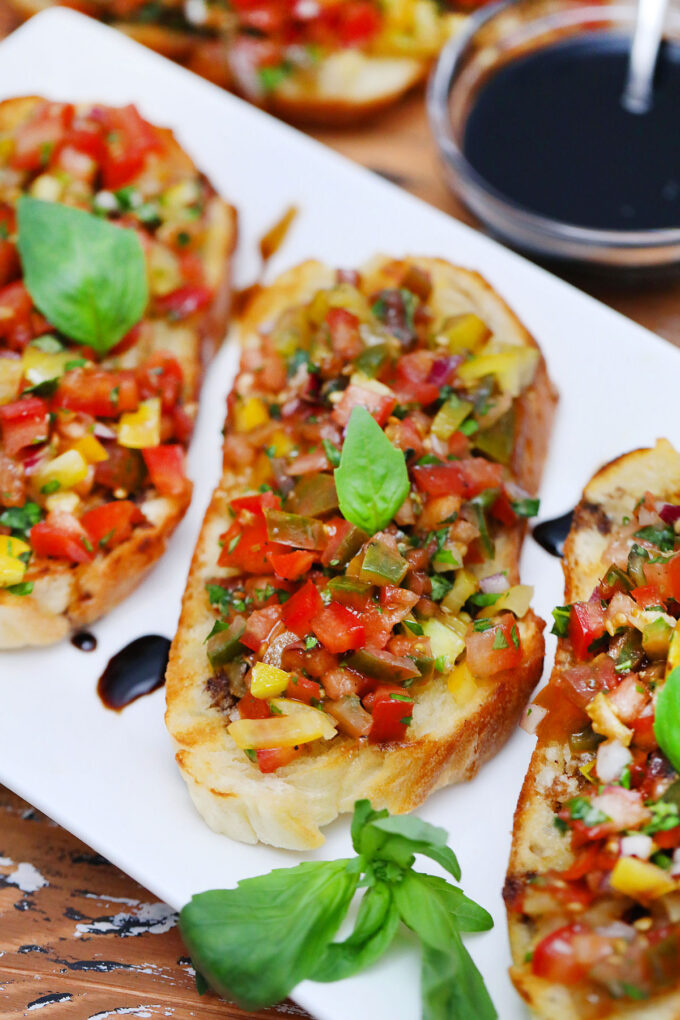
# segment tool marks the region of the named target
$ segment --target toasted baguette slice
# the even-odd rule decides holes
[[[294,324],[296,310],[341,280],[352,280],[364,295],[372,295],[408,282],[417,289],[433,287],[425,304],[438,323],[468,314],[482,318],[492,335],[490,343],[537,350],[535,342],[492,288],[478,275],[438,259],[410,258],[396,262],[380,256],[357,274],[340,274],[316,262],[307,262],[283,275],[254,299],[240,325],[244,349],[241,371],[230,399],[225,438],[225,470],[206,515],[194,556],[167,673],[167,726],[175,742],[177,762],[198,810],[213,829],[245,842],[261,841],[282,847],[302,849],[318,846],[324,841],[320,830],[340,813],[351,811],[356,798],[364,797],[395,812],[409,812],[439,787],[470,778],[506,742],[543,667],[543,623],[529,610],[517,623],[522,652],[515,664],[455,695],[450,692],[446,667],[416,689],[412,723],[403,739],[378,744],[341,733],[329,742],[316,740],[301,757],[265,775],[233,741],[227,727],[237,715],[231,683],[222,670],[214,675],[206,656],[205,641],[216,619],[205,585],[226,583],[234,568],[219,566],[221,536],[233,519],[230,502],[262,481],[262,459],[248,445],[239,412],[257,385],[277,385],[267,339],[272,325],[287,315]],[[515,444],[510,463],[523,490],[535,491],[541,472],[556,399],[542,357],[536,352],[533,377],[515,402]],[[517,520],[506,526],[494,525],[495,559],[473,568],[481,574],[506,570],[510,584],[516,585],[524,522]],[[266,445],[273,428],[264,424],[255,435]],[[278,397],[287,415],[288,383]],[[398,418],[389,418],[388,435],[399,431]],[[346,356],[337,366],[351,372]],[[330,688],[330,673],[319,678]],[[330,421],[328,435],[339,435]],[[286,583],[271,577],[273,585]]]
[[[580,725],[571,705],[555,695],[559,682],[574,674],[575,654],[570,638],[560,638],[554,669],[546,693],[540,692],[539,701],[549,709],[539,725],[539,738],[523,786],[515,816],[512,848],[505,890],[515,987],[539,1017],[549,1020],[587,1020],[591,1017],[623,1017],[633,1020],[673,1020],[680,1016],[680,974],[676,968],[656,987],[637,986],[639,957],[633,949],[626,963],[609,973],[604,968],[591,979],[561,984],[546,967],[545,937],[575,921],[606,933],[622,921],[613,955],[637,932],[630,924],[637,918],[639,940],[650,927],[645,917],[652,916],[654,928],[667,923],[678,939],[678,892],[647,897],[633,886],[599,878],[598,862],[591,863],[582,880],[565,881],[560,878],[584,850],[572,848],[570,839],[555,826],[555,817],[574,798],[592,795],[598,788],[594,783],[615,783],[606,789],[621,789],[607,772],[602,778],[594,751],[579,753],[560,732],[560,715],[566,729]],[[636,531],[654,521],[653,505],[680,503],[680,454],[663,438],[653,448],[636,450],[620,457],[600,469],[589,482],[574,513],[573,524],[564,548],[565,604],[588,600],[612,562],[624,568]],[[652,747],[659,771],[659,787],[649,787],[654,800],[678,778],[659,750],[653,735],[640,745],[635,726],[635,704],[626,706],[614,687],[613,703],[620,724],[594,723],[606,744],[625,744],[632,732],[631,746],[639,764]],[[646,619],[624,602],[613,626]],[[552,879],[561,884],[562,908],[543,889]],[[607,849],[616,856],[620,838],[617,825],[612,825]],[[634,690],[641,697],[648,680],[643,661]],[[657,667],[657,691],[669,666],[663,658]],[[595,964],[598,946],[592,943],[585,948],[585,957]],[[597,883],[592,901],[581,892],[587,882]],[[629,819],[627,831],[634,832],[640,828],[640,820]],[[647,714],[655,699],[646,694],[647,706]],[[603,874],[613,875],[611,861]],[[595,846],[596,840],[585,841],[584,846]],[[542,715],[546,707],[530,710]],[[661,614],[650,610],[647,619]],[[581,769],[593,778],[589,783]]]
[[[219,197],[169,131],[139,122],[150,149],[125,182],[136,205],[150,207],[165,195],[171,198],[161,220],[148,226],[136,220],[133,207],[127,221],[139,230],[148,256],[150,300],[144,320],[112,351],[96,362],[87,354],[77,392],[74,384],[65,398],[62,387],[74,373],[65,372],[47,406],[55,414],[48,442],[37,456],[49,459],[67,450],[95,428],[110,456],[121,452],[115,438],[120,415],[90,402],[100,372],[114,392],[120,371],[136,380],[138,398],[151,395],[148,386],[142,393],[139,373],[166,371],[158,367],[164,357],[178,379],[176,392],[167,396],[164,441],[186,446],[195,419],[203,371],[224,337],[230,308],[230,264],[236,236],[236,212]],[[33,447],[8,454],[5,439],[0,438],[0,514],[38,503],[43,517],[61,513],[60,526],[81,531],[92,550],[88,562],[77,562],[66,555],[32,555],[23,582],[33,586],[30,594],[21,595],[0,587],[0,649],[51,643],[101,616],[130,593],[163,552],[169,538],[190,503],[192,485],[181,476],[158,483],[146,473],[140,452],[128,450],[138,478],[126,486],[125,478],[105,477],[93,460],[85,481],[72,492],[46,495],[36,481]],[[106,172],[80,155],[82,177],[72,176],[63,189],[48,167],[33,166],[27,142],[45,122],[54,131],[51,118],[76,138],[76,128],[93,130],[103,117],[118,116],[117,112],[85,105],[75,108],[30,97],[0,103],[0,134],[6,166],[0,170],[0,218],[13,229],[13,207],[23,192],[88,208],[98,190],[108,195],[107,213],[119,223],[121,212],[100,175]],[[142,512],[133,525],[101,542],[88,540],[80,522],[92,509],[124,497]],[[31,318],[0,330],[0,377],[26,348],[26,339],[54,331],[32,311]],[[0,306],[22,285],[12,237],[0,242]],[[192,201],[201,206],[189,227],[190,262],[182,263],[171,238]],[[0,405],[20,401],[23,383],[13,375],[0,394]],[[76,360],[87,352],[63,335],[60,339]],[[181,265],[188,265],[199,287],[188,286]],[[69,153],[68,142],[54,148],[56,160]],[[13,162],[14,151],[23,153],[19,169]]]

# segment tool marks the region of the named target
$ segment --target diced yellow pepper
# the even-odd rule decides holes
[[[74,492],[60,492],[48,495],[45,501],[46,507],[49,512],[74,513],[78,507],[81,501],[79,496]]]
[[[627,747],[632,741],[633,731],[623,724],[612,707],[607,697],[603,692],[599,692],[586,706],[586,712],[591,719],[594,732],[621,743]]]
[[[256,397],[251,397],[236,405],[234,413],[235,419],[235,427],[238,432],[248,432],[269,421],[269,414],[266,406],[260,398]]]
[[[200,197],[197,183],[192,179],[186,179],[173,185],[166,189],[161,198],[162,205],[172,209],[180,209],[194,204]]]
[[[533,586],[520,584],[509,587],[492,605],[485,607],[480,611],[479,616],[486,617],[491,617],[503,611],[511,611],[520,619],[524,617],[530,606],[534,591]]]
[[[272,703],[282,714],[268,719],[240,719],[228,725],[228,732],[238,747],[244,749],[258,749],[278,747],[289,747],[319,739],[332,739],[336,734],[335,722],[324,712],[303,704],[288,702],[284,699],[278,699]]]
[[[0,535],[0,556],[17,558],[21,555],[30,551],[30,546],[22,540],[14,537],[4,535]]]
[[[464,568],[457,571],[454,580],[453,586],[442,601],[442,606],[447,610],[454,613],[458,613],[467,599],[477,591],[479,587],[479,581],[472,572]]]
[[[163,245],[154,241],[149,245],[147,255],[147,271],[150,292],[155,296],[165,296],[182,285],[182,277],[179,260],[170,250]]]
[[[667,675],[680,664],[680,620],[678,620],[675,626],[670,642],[667,659],[666,674]]]
[[[438,619],[429,619],[422,623],[423,632],[430,640],[433,656],[437,658],[445,658],[448,669],[452,669],[456,659],[465,649],[464,636],[456,631],[462,630],[465,634],[465,628],[455,617],[445,624]]]
[[[58,378],[64,374],[66,364],[77,359],[77,355],[70,351],[47,352],[29,344],[24,350],[22,358],[23,373],[29,383],[35,386]]]
[[[161,403],[159,398],[151,398],[141,403],[137,411],[125,413],[121,416],[118,431],[118,443],[126,448],[141,449],[158,446],[160,442]]]
[[[12,402],[18,397],[20,383],[23,375],[23,370],[22,361],[17,358],[2,357],[0,360],[0,405]]]
[[[610,883],[613,888],[626,895],[638,899],[654,899],[672,891],[676,888],[676,883],[664,869],[650,862],[633,857],[619,857],[610,876]]]
[[[290,453],[295,448],[295,443],[287,433],[282,430],[276,430],[271,436],[269,445],[271,446],[276,457],[283,457]]]
[[[496,376],[501,390],[513,397],[518,396],[533,379],[540,356],[536,348],[521,346],[506,346],[504,350],[493,353],[483,353],[463,363],[458,370],[458,376],[465,383],[472,383],[488,375]]]
[[[462,662],[456,666],[449,675],[447,682],[449,690],[460,704],[468,702],[474,695],[477,689],[477,685],[475,679],[466,662]]]
[[[36,198],[45,201],[56,202],[60,200],[63,190],[63,183],[55,176],[50,174],[44,173],[35,178],[30,186],[29,190],[31,195]]]
[[[252,470],[251,485],[256,488],[265,483],[269,483],[272,478],[272,471],[271,462],[268,456],[264,453],[260,453],[256,459],[255,463]]]
[[[58,484],[60,490],[69,490],[85,479],[88,473],[88,465],[82,455],[76,449],[71,449],[49,461],[40,469],[37,475],[38,486],[42,489],[46,486],[52,487],[53,482]]]
[[[83,457],[90,465],[108,460],[108,454],[102,443],[93,434],[86,434],[74,444],[74,449],[81,453]]]
[[[272,698],[284,692],[291,678],[291,674],[271,665],[258,661],[253,668],[251,676],[251,693],[255,698],[264,699]]]
[[[441,331],[441,335],[446,337],[451,353],[458,353],[464,350],[475,352],[490,338],[490,330],[480,317],[472,313],[458,315],[449,319],[444,324]]]
[[[20,560],[13,556],[0,554],[0,587],[8,587],[22,582],[26,569],[26,565]]]

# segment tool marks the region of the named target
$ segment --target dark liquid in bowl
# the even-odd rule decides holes
[[[589,35],[549,46],[504,65],[481,88],[465,125],[463,148],[469,162],[499,193],[534,212],[575,225],[604,229],[627,230],[680,227],[680,46],[665,42],[659,55],[652,110],[644,115],[630,114],[620,105],[631,39],[614,33],[594,32]]]

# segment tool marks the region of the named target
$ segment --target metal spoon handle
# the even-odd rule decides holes
[[[626,82],[622,98],[622,104],[630,113],[643,114],[651,108],[653,85],[653,78],[662,36],[668,0],[639,0],[635,30],[631,49]]]

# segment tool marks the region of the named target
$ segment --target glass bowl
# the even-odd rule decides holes
[[[532,212],[506,197],[483,178],[465,158],[462,143],[466,120],[479,90],[491,75],[507,62],[543,46],[586,33],[602,32],[632,35],[636,12],[635,3],[590,3],[579,0],[508,0],[482,8],[470,18],[464,30],[443,49],[430,81],[427,96],[429,118],[450,185],[474,215],[499,239],[541,261],[618,273],[622,271],[659,275],[663,269],[680,269],[680,228],[623,231],[582,227]],[[665,38],[680,41],[680,10],[667,13]]]

